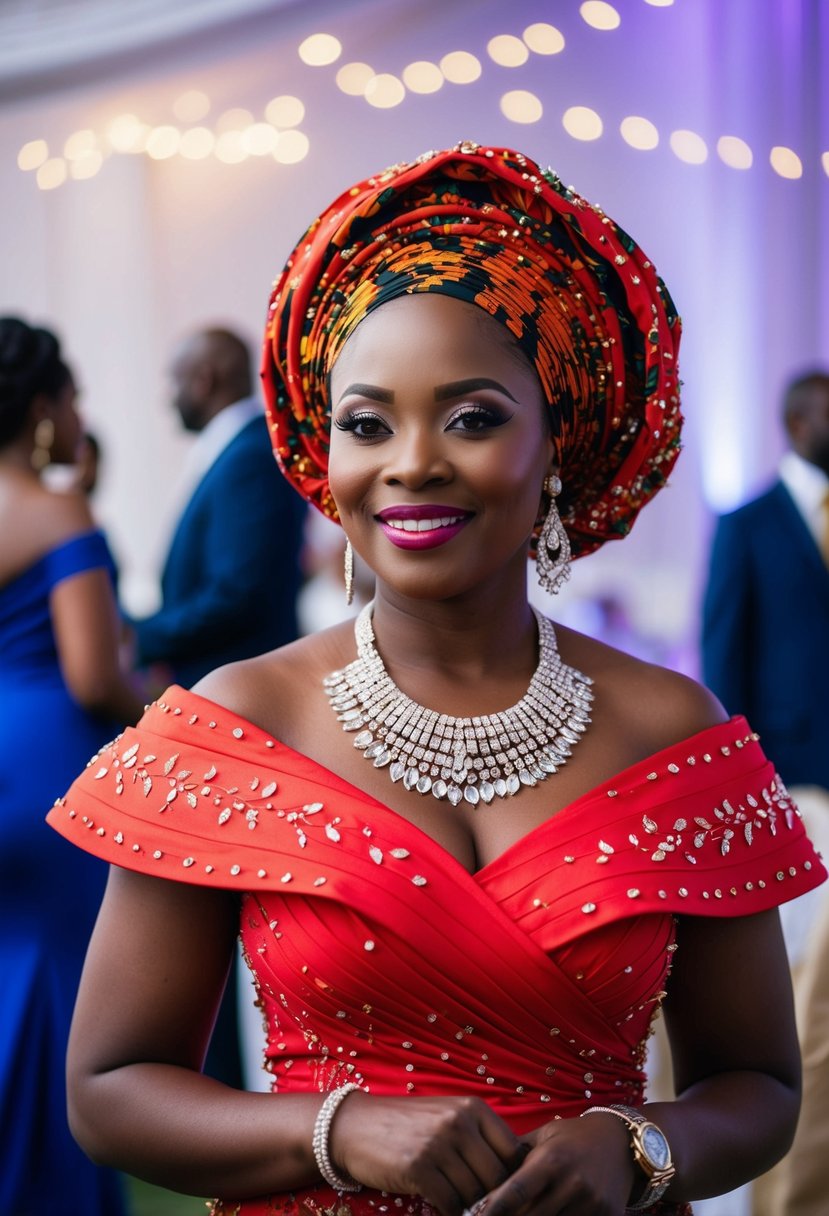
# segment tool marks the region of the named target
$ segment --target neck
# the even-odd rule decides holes
[[[474,592],[448,600],[435,601],[404,599],[382,584],[378,584],[373,612],[373,626],[379,651],[392,678],[404,682],[411,696],[417,695],[412,685],[432,690],[444,686],[461,690],[496,686],[502,680],[526,685],[538,661],[538,636],[534,617],[526,595],[526,574],[523,561],[519,580],[505,577],[491,587],[476,588]]]
[[[19,477],[24,474],[29,481],[39,481],[39,476],[32,466],[31,460],[32,444],[25,445],[15,442],[0,450],[0,471]]]

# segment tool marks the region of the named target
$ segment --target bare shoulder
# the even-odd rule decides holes
[[[641,660],[573,631],[559,629],[563,657],[595,680],[596,717],[607,729],[619,732],[627,738],[632,751],[645,756],[675,744],[728,719],[727,713],[713,693],[693,679],[679,672]]]
[[[91,531],[97,526],[93,518],[86,498],[81,492],[75,491],[58,492],[39,487],[35,492],[36,497],[32,505],[36,509],[38,519],[46,547],[62,543],[76,535]]]
[[[260,656],[220,667],[194,685],[193,692],[207,698],[264,729],[283,742],[294,745],[304,736],[303,725],[309,714],[319,713],[321,681],[325,675],[354,659],[353,623],[345,622]]]

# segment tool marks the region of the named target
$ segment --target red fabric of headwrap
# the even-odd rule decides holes
[[[609,217],[518,152],[463,143],[451,151],[433,152],[353,186],[309,227],[273,288],[267,322],[262,369],[267,409],[278,463],[299,492],[333,520],[338,516],[326,480],[331,419],[327,376],[347,337],[369,312],[401,294],[434,291],[474,303],[507,326],[535,367],[547,400],[564,486],[558,503],[575,557],[591,551],[608,539],[625,535],[643,504],[663,485],[679,451],[680,416],[677,363],[680,323],[669,294],[641,249]]]

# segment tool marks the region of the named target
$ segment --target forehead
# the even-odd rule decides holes
[[[535,371],[509,330],[478,306],[440,293],[417,292],[389,301],[363,318],[344,345],[332,369],[332,382],[338,383],[343,375],[352,374],[358,366],[364,379],[368,369],[376,368],[375,375],[418,372],[451,379],[486,374],[537,379]]]

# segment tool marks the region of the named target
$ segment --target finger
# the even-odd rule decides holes
[[[559,1209],[553,1201],[549,1172],[532,1165],[520,1166],[513,1174],[485,1199],[483,1216],[528,1216],[537,1206],[542,1206],[546,1216],[558,1216]]]
[[[461,1194],[450,1177],[441,1170],[436,1168],[430,1172],[419,1189],[419,1193],[423,1199],[444,1216],[462,1216],[463,1212],[473,1204],[474,1200],[465,1201]]]
[[[481,1133],[484,1139],[496,1155],[510,1171],[515,1169],[525,1157],[529,1147],[523,1144],[504,1121],[489,1108],[485,1106],[480,1126]]]
[[[463,1160],[478,1181],[478,1192],[473,1198],[474,1203],[501,1185],[509,1175],[523,1160],[524,1154],[520,1144],[509,1163],[503,1161],[484,1138],[480,1138],[476,1145],[466,1151]]]

